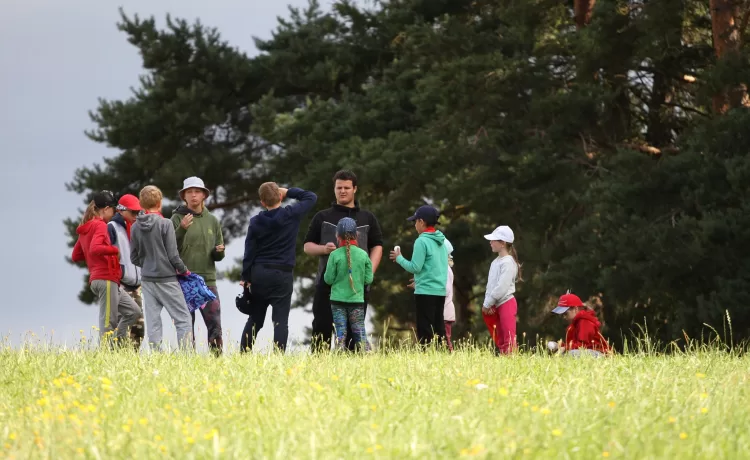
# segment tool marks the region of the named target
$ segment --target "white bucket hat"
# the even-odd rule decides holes
[[[183,184],[183,188],[179,191],[179,195],[182,199],[184,193],[187,189],[194,188],[198,188],[204,190],[207,196],[210,195],[209,189],[205,187],[203,180],[195,176],[193,176],[184,180]]]
[[[484,236],[486,240],[493,241],[503,241],[512,244],[514,241],[514,234],[510,227],[506,226],[499,226],[490,234]]]

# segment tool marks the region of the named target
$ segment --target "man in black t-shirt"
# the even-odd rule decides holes
[[[319,256],[319,265],[316,280],[316,287],[313,303],[312,350],[317,351],[330,349],[333,330],[333,320],[330,302],[331,287],[324,282],[323,278],[329,254],[337,248],[336,227],[339,220],[348,216],[357,222],[357,236],[358,246],[369,253],[374,273],[378,269],[383,253],[383,239],[379,223],[373,214],[360,208],[355,196],[357,189],[357,177],[353,172],[344,170],[336,173],[333,178],[335,189],[336,202],[328,209],[318,212],[311,221],[304,245],[304,252],[308,255]],[[350,340],[347,347],[353,350],[355,344]],[[368,301],[368,292],[365,290],[365,309]],[[353,337],[349,332],[348,337]]]

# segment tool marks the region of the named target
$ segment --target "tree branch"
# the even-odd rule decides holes
[[[624,143],[619,146],[633,150],[639,151],[653,156],[658,156],[664,154],[675,153],[679,153],[679,148],[675,147],[671,147],[659,148],[642,143]]]
[[[246,203],[252,201],[252,198],[246,196],[220,203],[213,203],[206,205],[206,208],[211,211],[217,209],[223,209],[236,206],[237,205]]]

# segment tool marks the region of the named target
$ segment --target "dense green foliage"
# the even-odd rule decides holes
[[[99,127],[90,137],[122,152],[104,164],[79,170],[70,188],[84,194],[104,187],[124,194],[152,182],[168,192],[177,189],[182,178],[195,173],[220,192],[214,205],[221,210],[228,237],[243,237],[260,182],[269,179],[317,191],[321,210],[333,199],[331,177],[338,168],[353,168],[360,177],[359,201],[382,220],[387,249],[399,243],[408,255],[415,234],[403,221],[415,207],[428,200],[443,210],[443,229],[456,248],[457,333],[482,330],[476,299],[481,296],[491,255],[482,235],[501,223],[515,229],[526,280],[519,288],[519,333],[560,332],[561,324],[547,313],[552,299],[569,288],[595,303],[606,325],[604,333],[617,342],[640,324],[664,341],[712,333],[705,322],[722,333],[728,311],[735,339],[750,337],[750,263],[744,256],[749,250],[750,114],[740,106],[718,115],[711,112],[712,96],[750,80],[747,50],[717,60],[712,43],[711,10],[700,0],[627,1],[598,0],[588,26],[577,28],[573,20],[573,4],[551,0],[512,1],[428,0],[378,1],[366,8],[341,0],[326,14],[313,2],[305,11],[291,10],[269,40],[255,40],[261,54],[251,59],[199,24],[169,20],[167,29],[159,30],[154,21],[124,16],[119,26],[141,53],[146,74],[131,100],[102,102],[92,117]],[[413,310],[404,273],[385,260],[372,292],[378,327],[387,322],[391,331],[409,328]],[[316,260],[301,255],[298,276],[312,276]]]

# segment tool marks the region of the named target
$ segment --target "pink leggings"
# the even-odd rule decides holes
[[[490,315],[483,315],[484,320],[497,348],[501,353],[506,354],[511,353],[516,347],[516,326],[517,304],[515,297],[511,299],[499,306],[495,306],[495,313]]]

